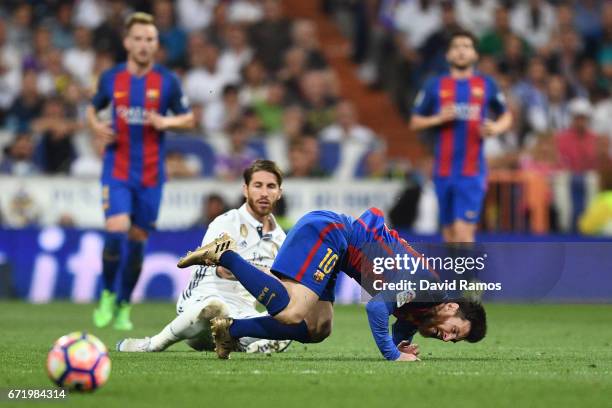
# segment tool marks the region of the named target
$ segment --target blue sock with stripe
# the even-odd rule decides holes
[[[275,315],[281,312],[289,303],[289,295],[283,284],[276,278],[260,270],[246,261],[234,251],[226,251],[220,258],[220,265],[230,270],[234,275],[247,290],[253,296],[265,307],[270,315]]]
[[[145,241],[128,240],[128,251],[125,268],[124,266],[121,282],[121,287],[117,299],[117,305],[124,301],[129,303],[132,293],[140,275],[142,268],[145,246]]]
[[[121,266],[122,256],[124,252],[124,246],[127,239],[127,234],[118,232],[105,232],[104,237],[104,244],[102,256],[103,268],[102,267],[103,288],[110,292],[115,292],[115,279],[118,271]]]
[[[259,317],[246,319],[235,319],[229,329],[230,335],[235,338],[247,337],[251,337],[274,340],[295,340],[304,343],[310,343],[310,337],[305,320],[298,324],[290,325],[282,324],[271,316],[263,316]]]

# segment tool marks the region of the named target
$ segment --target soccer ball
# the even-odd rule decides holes
[[[60,387],[78,391],[93,391],[106,383],[110,374],[111,364],[106,346],[96,337],[85,332],[73,332],[58,339],[48,353],[47,362],[47,372],[51,380]]]

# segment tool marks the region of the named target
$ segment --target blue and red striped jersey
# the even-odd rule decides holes
[[[448,105],[454,105],[457,112],[457,119],[434,129],[435,135],[435,153],[434,176],[441,177],[463,177],[485,176],[486,170],[483,154],[483,140],[480,133],[480,127],[485,119],[500,115],[506,111],[505,99],[494,80],[488,76],[477,73],[466,79],[456,79],[448,75],[439,76],[430,80],[416,97],[413,113],[422,116],[431,116],[440,112],[442,108]]]
[[[157,131],[154,127],[145,123],[145,111],[155,111],[165,116],[169,110],[176,114],[182,114],[190,111],[186,99],[183,95],[179,80],[171,71],[157,64],[147,73],[141,77],[130,74],[124,62],[104,72],[100,77],[97,91],[92,99],[92,103],[96,110],[101,110],[111,104],[112,114],[112,126],[116,134],[116,141],[106,147],[104,160],[102,181],[116,180],[124,181],[134,185],[149,187],[157,186],[165,180],[164,163],[165,156],[164,141],[164,132]]]

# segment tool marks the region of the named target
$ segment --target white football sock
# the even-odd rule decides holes
[[[194,307],[183,310],[185,311],[179,315],[171,322],[159,333],[151,338],[151,343],[150,347],[151,351],[161,351],[182,340],[195,337],[205,329],[204,323],[198,320],[198,316],[201,310],[201,307]]]

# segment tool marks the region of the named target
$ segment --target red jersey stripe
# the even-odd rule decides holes
[[[469,103],[469,107],[479,106],[478,117],[468,119],[467,124],[466,152],[463,165],[462,176],[474,176],[478,174],[481,166],[480,159],[481,142],[480,129],[481,119],[480,114],[483,104],[485,92],[486,92],[484,79],[479,76],[471,76],[469,83],[469,90],[470,94]]]
[[[451,175],[454,145],[454,124],[450,122],[442,126],[440,137],[441,137],[439,154],[438,169],[438,176],[446,177]],[[456,89],[456,81],[451,77],[447,76],[442,78],[440,81],[440,110],[455,103]]]
[[[143,185],[149,187],[157,185],[159,180],[160,132],[156,130],[152,125],[144,124],[143,155],[143,160],[142,179]],[[146,75],[145,90],[145,112],[153,111],[159,113],[160,102],[161,98],[161,87],[162,77],[157,71],[151,71]]]
[[[130,146],[129,127],[127,119],[128,111],[130,104],[130,75],[127,70],[118,73],[115,78],[113,90],[113,102],[115,111],[117,139],[116,140],[116,146],[113,169],[113,177],[122,180],[128,180],[129,176],[130,158]]]
[[[331,230],[336,229],[343,229],[344,225],[341,223],[330,223],[320,232],[319,237],[317,241],[313,246],[295,278],[296,281],[300,282],[304,275],[306,270],[312,261],[312,259],[318,250],[322,243],[325,237]]]

